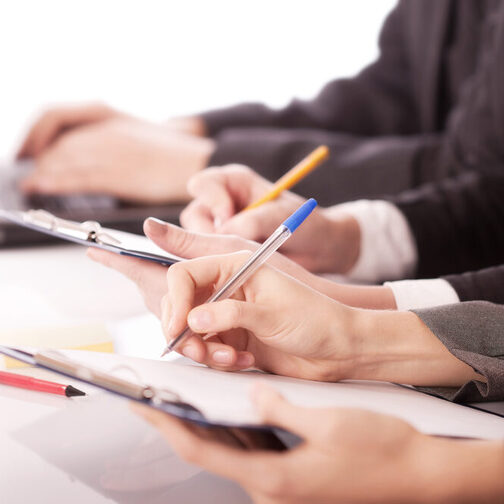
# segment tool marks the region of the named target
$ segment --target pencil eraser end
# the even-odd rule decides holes
[[[283,222],[283,225],[288,228],[292,234],[300,225],[311,213],[318,204],[316,200],[311,198],[307,201],[297,210],[288,218]]]

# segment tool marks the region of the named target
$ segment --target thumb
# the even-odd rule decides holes
[[[232,329],[241,328],[248,330],[259,335],[264,334],[268,335],[272,333],[271,314],[267,308],[255,304],[251,302],[240,301],[231,299],[201,305],[191,310],[188,316],[188,324],[193,331],[199,333],[218,333],[228,331]]]
[[[164,250],[176,255],[189,259],[197,257],[235,252],[241,249],[253,249],[246,242],[238,244],[232,237],[220,236],[191,232],[179,227],[151,217],[144,222],[144,231],[148,238]]]
[[[282,428],[303,438],[307,439],[311,437],[314,420],[321,415],[317,410],[300,407],[292,404],[270,386],[260,382],[252,386],[251,395],[252,401],[264,424]]]

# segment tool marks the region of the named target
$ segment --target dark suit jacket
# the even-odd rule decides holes
[[[247,163],[274,178],[290,166],[307,150],[322,142],[333,147],[332,161],[296,189],[327,202],[375,192],[394,192],[414,185],[419,187],[392,199],[406,216],[416,240],[419,254],[417,277],[434,277],[444,274],[456,274],[504,264],[504,2],[500,0],[402,0],[388,18],[380,36],[380,59],[353,79],[341,79],[328,84],[316,99],[308,102],[294,101],[285,109],[274,111],[259,105],[244,105],[204,115],[211,134],[217,139],[217,149],[212,162],[239,161]],[[502,267],[481,273],[448,278],[463,300],[477,299],[504,302]],[[417,184],[433,180],[437,183],[421,186]]]
[[[492,401],[499,401],[504,400],[504,306],[492,304],[487,302],[472,302],[414,311],[450,351],[457,358],[468,364],[480,374],[486,377],[487,383],[471,381],[458,388],[430,388],[425,390],[459,402]]]
[[[461,99],[462,90],[470,85],[473,77],[485,63],[488,55],[488,25],[502,2],[487,0],[402,0],[386,20],[380,35],[380,58],[354,78],[337,80],[327,84],[318,96],[310,101],[295,100],[282,110],[273,110],[259,104],[246,104],[203,114],[210,135],[216,139],[217,148],[209,163],[216,165],[237,162],[247,164],[270,179],[276,179],[310,150],[323,142],[331,147],[332,156],[325,166],[297,186],[296,191],[305,196],[314,196],[322,204],[331,204],[345,200],[396,193],[428,181],[437,180],[461,171],[467,162],[463,155],[453,155],[451,126],[453,119],[469,104]]]

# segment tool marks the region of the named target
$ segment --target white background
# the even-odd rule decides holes
[[[314,95],[324,83],[338,76],[351,76],[376,57],[378,30],[395,0],[263,0],[247,1],[233,0],[134,1],[0,0],[0,160],[10,156],[30,122],[47,104],[71,101],[102,100],[131,113],[158,120],[244,101],[260,101],[275,106],[283,105],[293,96],[308,98]]]

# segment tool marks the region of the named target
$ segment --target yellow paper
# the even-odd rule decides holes
[[[0,343],[4,345],[11,346],[43,348],[62,349],[72,349],[111,353],[115,352],[112,337],[104,324],[86,324],[77,326],[63,327],[27,328],[4,331],[0,331]],[[0,369],[5,369],[7,370],[26,367],[28,365],[7,357],[0,357]]]

